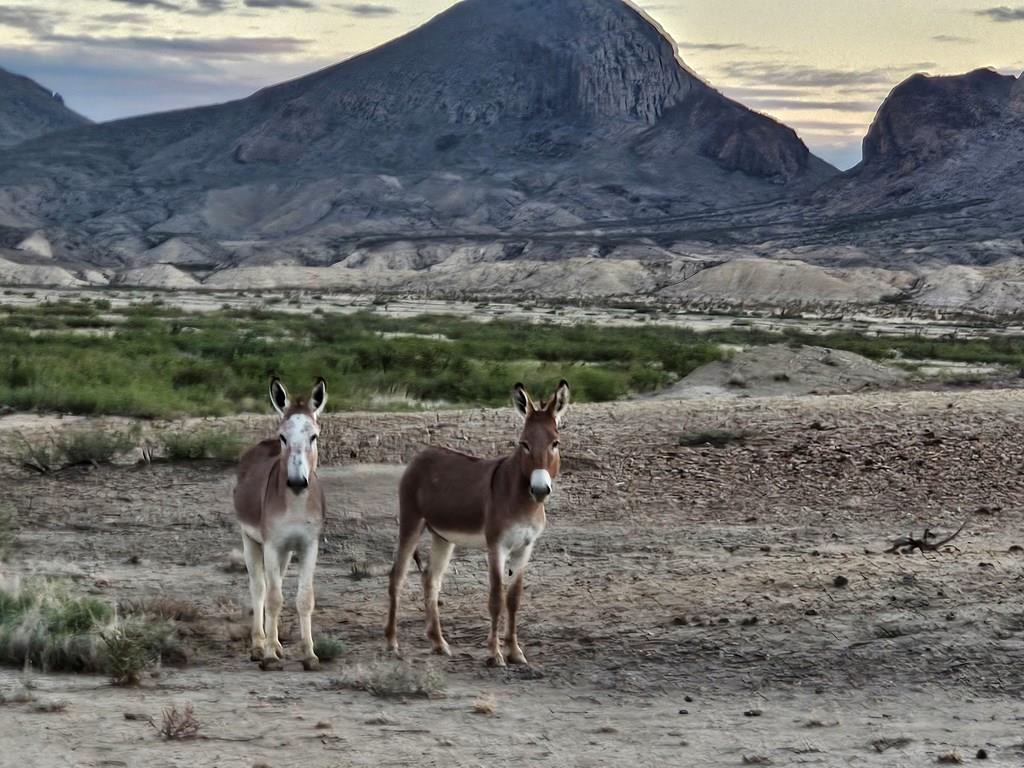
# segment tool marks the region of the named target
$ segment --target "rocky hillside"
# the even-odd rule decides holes
[[[0,160],[0,223],[14,229],[44,229],[58,256],[85,258],[104,265],[134,264],[170,238],[184,238],[192,255],[212,263],[284,260],[289,263],[333,263],[350,255],[357,237],[529,234],[598,220],[678,215],[776,200],[788,189],[812,187],[835,174],[832,168],[812,155],[791,129],[723,97],[683,66],[671,41],[643,14],[622,0],[466,0],[410,34],[359,57],[231,104],[126,120],[41,139]]]
[[[15,146],[24,141],[55,132],[86,125],[89,121],[66,107],[61,97],[26,77],[14,74],[0,68],[0,148]]]

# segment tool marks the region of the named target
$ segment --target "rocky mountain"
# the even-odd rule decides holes
[[[357,256],[368,238],[495,236],[516,238],[505,254],[513,257],[531,235],[601,220],[685,215],[776,200],[789,190],[813,188],[836,172],[813,155],[791,129],[722,96],[683,65],[672,42],[641,11],[621,0],[465,0],[410,34],[356,58],[232,103],[114,122],[40,139],[0,159],[0,225],[8,227],[7,246],[30,230],[44,230],[58,258],[77,258],[104,265],[151,263],[171,252],[190,263],[333,263]]]
[[[89,121],[66,107],[61,97],[26,77],[14,74],[0,68],[0,148],[11,147],[24,141],[50,133],[86,125]]]
[[[817,195],[831,214],[884,213],[894,217],[895,226],[881,229],[879,234],[892,236],[896,225],[906,231],[899,236],[907,246],[892,255],[902,259],[914,248],[919,257],[934,254],[949,262],[984,264],[1009,256],[1024,257],[1021,239],[1024,234],[1024,101],[1024,77],[1004,76],[988,68],[958,76],[934,77],[917,74],[895,87],[881,106],[865,138],[862,163],[827,185]]]

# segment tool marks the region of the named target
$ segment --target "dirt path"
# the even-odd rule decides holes
[[[168,668],[136,690],[114,689],[100,678],[37,675],[39,698],[68,700],[64,713],[39,713],[29,705],[0,705],[0,765],[77,766],[176,766],[491,765],[512,760],[529,765],[745,765],[926,765],[955,748],[968,763],[984,747],[992,765],[1020,765],[1024,758],[1019,722],[1024,713],[1022,574],[1022,492],[1024,392],[996,391],[619,404],[576,409],[563,433],[565,467],[545,536],[530,568],[520,636],[533,667],[506,671],[485,668],[486,592],[482,554],[457,552],[442,609],[455,658],[441,663],[447,679],[443,698],[402,702],[324,686],[354,666],[379,655],[400,463],[425,439],[487,454],[514,443],[514,418],[504,412],[331,416],[323,437],[332,514],[318,572],[317,629],[345,640],[346,653],[319,673],[260,673],[246,660],[245,575],[223,569],[238,539],[227,513],[231,477],[225,467],[172,465],[71,470],[44,478],[8,468],[0,480],[20,513],[16,573],[58,575],[117,601],[163,595],[193,601],[200,618],[184,624],[193,655],[187,668]],[[165,705],[192,702],[209,740],[165,743],[145,721],[124,719],[125,712],[158,716]],[[898,556],[882,552],[898,534],[953,530],[968,519],[952,552]],[[427,663],[418,580],[411,577],[402,612],[402,643],[416,664]],[[680,445],[705,429],[733,436],[720,447]],[[286,647],[298,636],[289,604],[285,614]],[[480,696],[494,698],[493,716],[472,711]],[[234,423],[257,434],[271,422],[253,418]],[[20,674],[4,670],[0,685],[14,685]]]

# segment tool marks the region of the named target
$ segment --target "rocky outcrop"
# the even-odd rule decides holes
[[[26,77],[14,74],[0,68],[0,148],[14,146],[24,141],[50,133],[86,125],[89,121],[66,107],[59,95],[43,87]]]
[[[877,166],[903,173],[909,173],[932,160],[944,158],[959,150],[961,142],[969,141],[973,132],[1008,119],[1012,116],[1011,97],[1015,91],[1020,92],[1020,84],[1016,78],[1002,75],[990,69],[980,69],[961,76],[931,77],[922,74],[914,75],[894,89],[879,110],[863,142],[863,163],[866,168]]]

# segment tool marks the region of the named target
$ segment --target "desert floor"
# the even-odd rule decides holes
[[[494,669],[485,666],[486,578],[483,553],[458,550],[444,590],[442,611],[454,658],[430,658],[422,630],[421,585],[413,573],[405,590],[401,628],[404,653],[416,664],[436,664],[446,676],[443,692],[434,698],[386,699],[331,684],[350,669],[381,657],[388,567],[396,533],[396,484],[404,461],[426,441],[491,455],[510,449],[518,435],[512,409],[411,414],[328,414],[321,443],[331,513],[317,575],[316,630],[344,640],[345,654],[310,674],[292,661],[283,672],[262,672],[248,660],[247,577],[231,565],[240,540],[230,514],[231,469],[223,465],[161,463],[67,470],[43,477],[6,463],[0,483],[18,511],[17,549],[7,574],[56,576],[115,601],[164,597],[193,602],[199,617],[182,625],[191,653],[185,667],[165,667],[137,688],[113,688],[103,677],[33,674],[38,699],[66,701],[64,711],[44,713],[21,703],[0,706],[0,766],[488,766],[502,763],[551,766],[926,765],[987,751],[989,765],[1024,763],[1024,643],[1022,493],[1024,391],[996,390],[676,401],[658,400],[574,408],[562,432],[564,468],[548,510],[549,524],[528,571],[520,638],[532,666]],[[200,740],[164,741],[145,719],[190,702],[202,726]],[[899,535],[950,532],[967,523],[946,551],[898,555],[884,551]],[[272,419],[255,417],[217,421],[255,436],[271,433]],[[680,445],[704,429],[732,436],[720,447]],[[291,604],[283,614],[286,651],[298,638]],[[60,422],[19,418],[15,428],[27,434]],[[0,687],[17,685],[23,672],[0,671]]]

